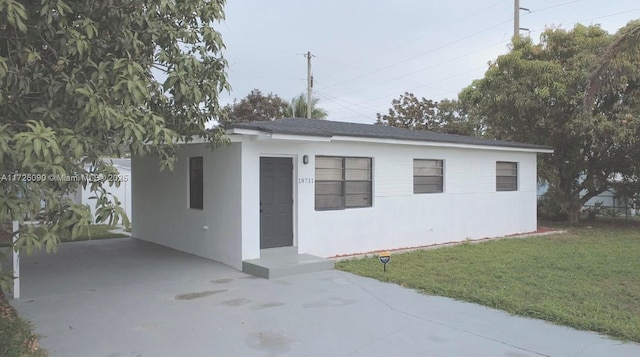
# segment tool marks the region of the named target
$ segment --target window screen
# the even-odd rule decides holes
[[[413,173],[414,183],[414,193],[439,193],[443,192],[443,160],[414,159]]]
[[[496,191],[517,191],[518,187],[518,167],[516,162],[496,162]]]
[[[316,156],[315,161],[315,206],[316,210],[338,210],[347,208],[368,207],[372,207],[372,162],[371,158],[338,157]]]

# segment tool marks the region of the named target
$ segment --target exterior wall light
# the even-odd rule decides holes
[[[308,155],[304,155],[303,158],[303,164],[305,164],[305,165],[309,163],[309,157]]]

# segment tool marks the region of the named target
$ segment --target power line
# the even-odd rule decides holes
[[[334,63],[339,65],[353,69],[358,71],[363,72],[370,74],[374,74],[375,72],[365,70],[359,67],[352,65],[344,63],[330,59],[324,57],[316,56],[319,59]],[[393,79],[393,77],[387,76],[389,75],[379,74],[381,76],[385,77],[389,79]],[[327,75],[331,77],[331,74]],[[336,73],[338,72],[334,72],[334,74]]]
[[[353,109],[353,108],[346,106],[338,102],[338,100],[345,102],[346,102],[344,99],[338,98],[330,95],[326,93],[317,93],[320,95],[329,97],[329,101],[334,103],[344,108],[345,109],[364,117],[368,118],[372,117],[370,115],[366,114],[363,113]]]
[[[572,0],[574,1],[569,1],[562,3],[546,7],[529,11],[529,12],[521,16],[526,16],[531,14],[547,10],[571,4],[583,1],[584,0]]]
[[[399,76],[390,78],[390,79],[371,86],[369,86],[357,89],[343,94],[348,95],[368,89],[374,88],[387,83],[412,75],[425,71],[429,69],[434,68],[471,55],[481,52],[494,47],[505,43],[501,41],[485,47],[481,49],[463,54],[426,67],[421,68],[404,74]]]
[[[371,107],[365,106],[359,103],[360,102],[355,102],[336,96],[335,96],[323,91],[324,92],[316,92],[319,93],[321,95],[326,95],[330,97],[331,98],[343,101],[344,102],[351,105],[360,107],[366,110],[371,110]]]
[[[371,71],[368,71],[367,74],[360,75],[322,88],[320,89],[327,89],[365,77],[369,74],[373,74],[392,67],[405,63],[422,56],[429,54],[465,40],[471,38],[495,28],[511,22],[511,17],[509,19],[492,26],[486,28],[469,35],[443,45],[436,48],[425,51],[411,57]],[[545,11],[554,8],[582,1],[584,0],[574,0],[540,9],[531,12],[531,13]],[[493,5],[499,4],[505,1],[501,1]],[[438,30],[432,33],[440,31]]]
[[[494,3],[490,5],[486,6],[479,10],[456,21],[450,22],[445,26],[443,26],[435,30],[419,36],[411,40],[403,42],[397,45],[375,53],[366,57],[365,60],[361,60],[356,63],[360,64],[368,62],[370,58],[385,54],[393,50],[406,46],[407,44],[415,42],[421,39],[427,38],[435,34],[460,23],[490,9],[509,0],[502,0]],[[329,74],[329,76],[342,72],[344,70],[340,70]],[[351,67],[355,66],[346,65],[344,66]],[[361,67],[358,69],[362,71]]]
[[[472,70],[456,74],[451,76],[414,87],[410,88],[404,91],[410,91],[431,85],[472,72],[474,72],[479,69],[484,68],[484,67],[479,67]],[[587,19],[580,20],[571,24],[571,25],[575,25],[587,21],[591,21],[600,19],[619,15],[633,12],[640,11],[640,8],[636,9],[627,10],[605,15]],[[573,3],[578,2],[583,0],[576,0],[572,1],[547,7],[542,9],[534,10],[537,12]],[[366,100],[358,103],[360,105],[374,101],[382,99],[393,96],[395,94],[391,94]],[[351,94],[358,91],[378,86],[376,85],[347,93],[343,95]],[[544,31],[544,29],[538,29],[540,30],[529,31],[534,33]],[[327,86],[320,90],[325,90],[333,86]]]
[[[512,19],[509,19],[498,24],[484,29],[473,34],[448,43],[439,47],[422,52],[416,55],[411,57],[377,69],[370,72],[368,74],[376,73],[383,70],[396,66],[400,64],[408,62],[414,59],[439,50],[447,47],[467,39],[478,35],[492,29],[503,25],[512,21]],[[351,78],[347,80],[343,81],[321,88],[322,89],[326,89],[335,87],[345,83],[351,82],[354,80],[362,78],[367,76],[367,74]]]

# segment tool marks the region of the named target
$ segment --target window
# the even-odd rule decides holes
[[[189,160],[189,207],[193,209],[203,209],[203,157],[191,157]]]
[[[372,158],[336,157],[316,156],[315,161],[315,210],[339,210],[347,208],[372,207]]]
[[[439,193],[443,192],[443,160],[414,159],[413,172],[414,193]]]
[[[496,191],[517,191],[518,187],[518,167],[516,162],[496,162]]]

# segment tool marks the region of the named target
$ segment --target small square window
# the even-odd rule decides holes
[[[443,160],[414,159],[413,173],[414,183],[414,193],[439,193],[443,192],[444,177],[443,172]]]

